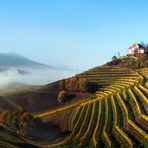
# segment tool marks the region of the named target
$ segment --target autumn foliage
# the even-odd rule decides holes
[[[90,93],[94,93],[99,89],[100,85],[97,84],[92,82],[89,82],[89,80],[85,78],[77,77],[72,77],[61,81],[60,86],[60,90],[63,90],[71,92],[83,92],[87,93],[86,92]]]
[[[33,128],[31,127],[35,126],[36,122],[34,118],[33,119],[33,115],[25,111],[21,110],[18,110],[14,111],[9,111],[6,116],[4,120],[4,125],[7,126],[12,129],[16,131],[23,136],[26,136],[27,134],[27,129],[29,128]]]
[[[85,89],[86,83],[86,79],[84,78],[74,77],[72,77],[61,81],[60,86],[60,90],[74,91],[79,92],[85,92],[86,90]]]

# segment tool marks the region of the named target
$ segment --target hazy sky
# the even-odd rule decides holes
[[[146,0],[0,0],[0,52],[15,52],[23,55],[31,59],[51,65],[82,69],[86,69],[93,66],[99,65],[111,59],[112,55],[117,55],[118,51],[122,54],[126,54],[128,46],[133,43],[143,41],[148,43],[148,1]]]

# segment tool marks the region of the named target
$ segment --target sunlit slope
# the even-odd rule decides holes
[[[59,147],[85,147],[89,146],[94,147],[105,147],[103,146],[112,147],[118,147],[122,146],[127,147],[136,147],[142,145],[146,145],[146,141],[148,140],[148,89],[146,85],[147,79],[148,68],[144,69],[140,71],[133,71],[128,69],[116,68],[104,67],[96,68],[79,75],[81,77],[86,77],[90,80],[103,86],[96,92],[97,96],[95,99],[91,99],[85,102],[81,103],[77,106],[72,114],[70,119],[69,128],[72,132],[65,139],[64,144]]]
[[[107,92],[102,91],[104,92],[100,91],[100,90],[105,88],[106,91],[109,89],[108,86],[113,87],[117,89],[121,89],[120,88],[125,86],[127,87],[134,84],[135,83],[139,81],[139,79],[142,79],[140,75],[138,73],[126,68],[115,68],[107,66],[100,66],[102,67],[97,67],[89,70],[78,75],[76,76],[79,77],[86,78],[89,82],[93,82],[99,84],[100,87],[99,92],[97,95],[98,97],[102,97]],[[42,117],[50,115],[50,114],[58,112],[64,110],[69,109],[69,107],[74,107],[79,104],[82,102],[80,102],[76,104],[72,104],[69,106],[64,107],[49,111],[48,110],[46,111],[35,114],[33,115],[36,117]],[[122,86],[117,86],[119,84],[121,85],[120,81],[121,83],[122,81]],[[116,87],[114,86],[110,86],[113,85],[111,84],[116,85]],[[115,91],[114,89],[113,92]],[[84,102],[86,101],[81,101]]]

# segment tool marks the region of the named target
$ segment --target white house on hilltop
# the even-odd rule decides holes
[[[138,44],[135,44],[131,45],[128,49],[128,54],[131,55],[140,54],[144,54],[145,52],[145,51],[142,45]]]

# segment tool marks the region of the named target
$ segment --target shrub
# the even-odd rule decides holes
[[[96,99],[97,97],[96,93],[93,93],[91,97],[91,99]]]
[[[4,125],[5,125],[16,131],[20,134],[24,136],[28,135],[27,134],[27,130],[28,128],[32,128],[36,125],[36,121],[35,120],[31,114],[25,111],[21,110],[22,111],[18,110],[16,111],[14,111],[8,112],[4,120]]]
[[[141,68],[148,67],[148,55],[146,54],[141,55],[139,58],[135,59],[133,57],[130,61],[130,67],[133,68]]]
[[[85,92],[94,93],[101,87],[97,84],[92,82],[86,81],[85,80],[84,87],[85,88],[83,88]]]
[[[59,103],[63,103],[65,101],[66,97],[66,91],[60,91],[59,95],[58,96],[58,101]]]

